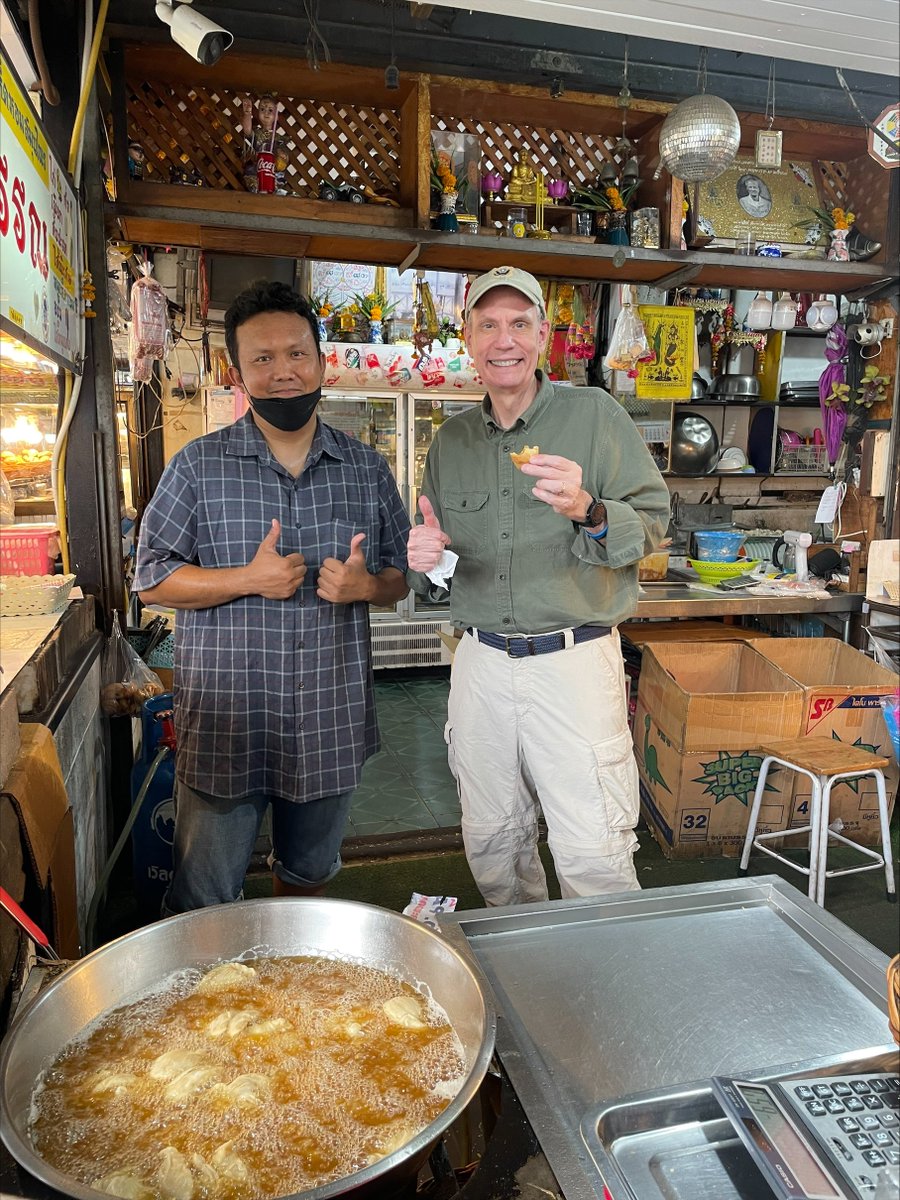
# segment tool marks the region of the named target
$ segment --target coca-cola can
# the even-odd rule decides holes
[[[266,151],[260,151],[257,156],[257,184],[259,193],[274,193],[276,186],[276,167],[274,154]]]

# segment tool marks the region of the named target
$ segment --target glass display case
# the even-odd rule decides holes
[[[0,422],[0,465],[10,485],[16,504],[16,516],[20,518],[54,516],[51,465],[56,433],[59,398],[58,366],[4,331],[0,331],[0,391],[2,395],[2,418]]]
[[[324,392],[319,408],[322,419],[332,427],[351,435],[379,452],[386,460],[396,480],[405,506],[410,502],[404,467],[406,456],[406,427],[403,419],[404,397],[395,393],[370,391],[354,394],[328,390]],[[372,617],[397,616],[397,607],[393,605],[385,607],[372,605]]]

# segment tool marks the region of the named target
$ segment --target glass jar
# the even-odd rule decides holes
[[[772,308],[771,325],[774,330],[785,330],[793,328],[796,324],[798,304],[789,293],[782,292]]]
[[[750,330],[766,330],[772,325],[773,305],[764,291],[759,291],[751,302],[748,311],[746,323]]]
[[[516,207],[510,209],[507,217],[507,236],[514,238],[524,238],[527,232],[526,211],[524,207]]]

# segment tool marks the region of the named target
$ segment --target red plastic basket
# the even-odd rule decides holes
[[[18,524],[0,529],[0,573],[11,575],[43,575],[53,573],[54,560],[58,551],[58,530],[55,525],[37,524]]]

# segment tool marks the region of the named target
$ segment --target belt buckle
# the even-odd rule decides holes
[[[528,656],[534,656],[537,652],[534,646],[534,636],[529,636],[517,635],[512,637],[506,636],[506,655],[511,658],[526,657],[526,655],[519,655],[513,654],[511,647],[511,643],[515,641],[524,641],[528,650]]]

